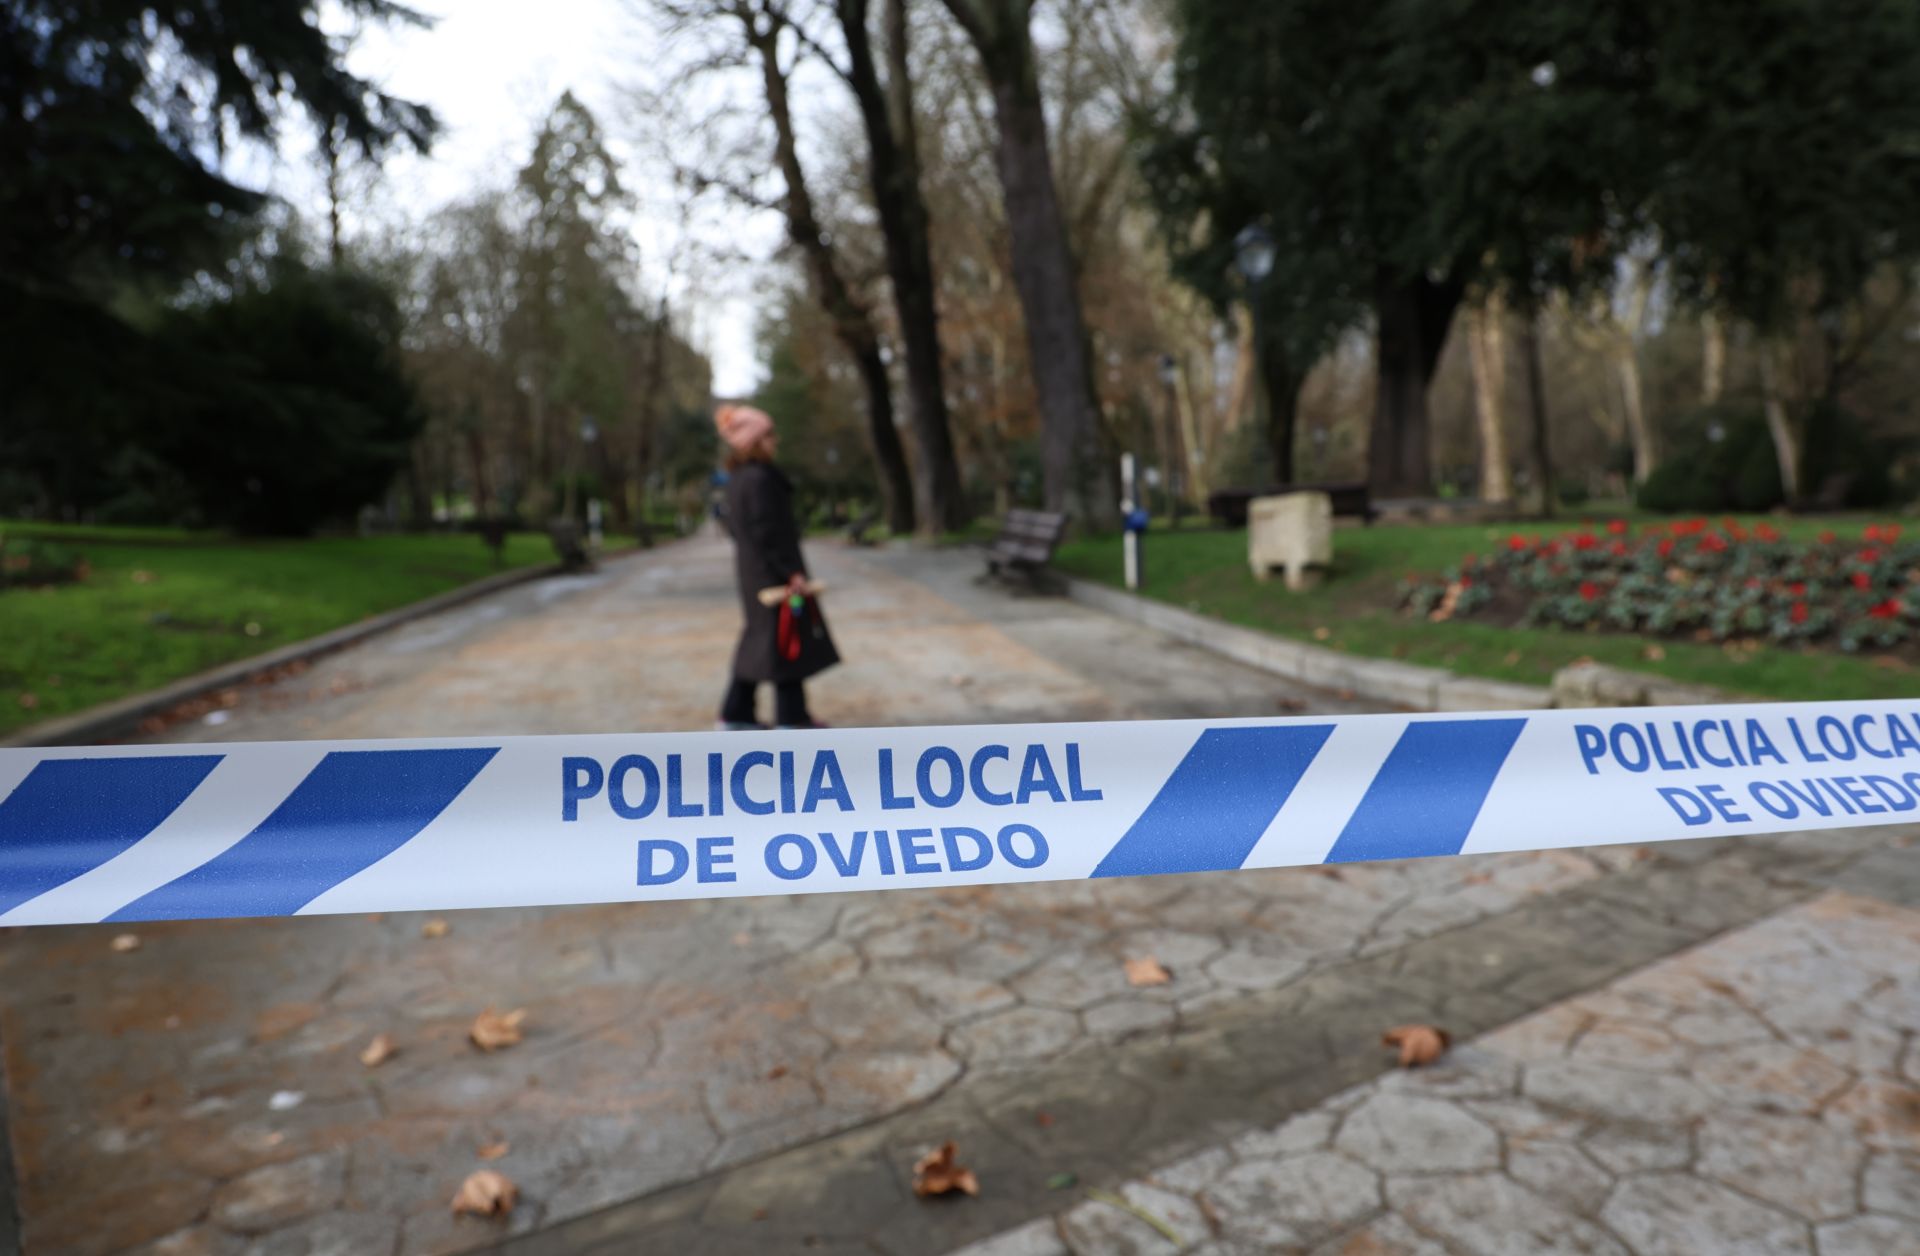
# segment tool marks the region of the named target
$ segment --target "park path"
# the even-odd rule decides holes
[[[107,927],[22,929],[0,935],[0,1018],[20,1222],[28,1253],[447,1252],[504,1243],[523,1252],[934,1252],[981,1240],[1059,1242],[1083,1187],[1141,1183],[1169,1159],[1275,1126],[1369,1082],[1389,1063],[1374,1045],[1383,1026],[1431,1018],[1466,1036],[1494,1030],[1702,942],[1842,889],[1920,897],[1905,833],[1852,833],[1809,838],[955,890],[453,913],[428,937],[420,914],[143,925],[138,950],[114,952]],[[542,582],[397,631],[276,684],[244,690],[216,722],[174,725],[168,741],[707,728],[738,622],[724,545],[703,539],[617,562],[592,577]],[[813,552],[847,664],[817,685],[818,715],[839,725],[1253,714],[1358,709],[1059,600],[976,587],[977,560],[962,552],[819,547]],[[911,1197],[907,1169],[919,1151],[951,1136],[988,1185],[980,1199],[930,1204]],[[485,1162],[515,1179],[523,1201],[504,1223],[452,1217],[446,1204],[462,1177]],[[526,1008],[525,1042],[492,1055],[468,1045],[466,1028],[485,1007]],[[1129,985],[1124,961],[1152,955],[1172,974],[1164,986]],[[1150,1250],[1141,1236],[1113,1227],[1077,1252]],[[357,1053],[380,1032],[399,1050],[370,1070]]]

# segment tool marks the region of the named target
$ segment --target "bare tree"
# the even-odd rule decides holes
[[[1068,231],[1054,177],[1031,30],[1029,0],[942,0],[974,47],[991,89],[996,126],[995,150],[1009,234],[1015,283],[1024,313],[1032,372],[1042,421],[1042,461],[1048,507],[1070,512],[1092,527],[1112,526],[1118,516],[1113,481],[1105,464],[1089,342]]]
[[[827,58],[854,93],[868,142],[869,184],[884,243],[887,266],[904,354],[911,419],[918,457],[914,469],[915,498],[921,527],[930,533],[964,527],[970,517],[954,449],[944,385],[927,210],[920,186],[920,163],[909,55],[907,0],[884,0],[886,80],[883,85],[868,30],[870,0],[833,0],[847,59],[844,67]]]
[[[880,481],[878,488],[888,528],[899,535],[915,531],[916,516],[912,477],[898,430],[887,363],[873,312],[849,281],[833,237],[818,214],[804,168],[789,93],[794,56],[810,42],[776,0],[651,0],[652,7],[666,16],[677,30],[721,34],[720,44],[693,71],[748,69],[756,74],[772,128],[775,164],[784,184],[784,194],[772,205],[756,194],[749,179],[736,178],[722,168],[729,163],[725,154],[709,151],[701,168],[682,172],[695,186],[719,188],[740,202],[760,208],[778,208],[784,219],[788,239],[801,259],[812,296],[828,316],[836,337],[852,361],[865,393],[868,436]]]

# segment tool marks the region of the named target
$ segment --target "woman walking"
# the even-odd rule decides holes
[[[727,448],[726,521],[735,543],[737,579],[745,620],[720,718],[721,728],[733,730],[759,728],[755,710],[757,686],[765,681],[775,686],[775,724],[781,728],[817,728],[808,711],[803,681],[840,661],[815,598],[806,593],[807,577],[793,505],[791,481],[773,462],[779,441],[770,417],[752,406],[722,405],[715,413],[715,424]],[[762,603],[761,591],[780,587],[786,594],[771,607]]]

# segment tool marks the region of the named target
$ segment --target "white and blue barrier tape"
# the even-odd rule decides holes
[[[1397,715],[1241,720],[0,750],[0,925],[444,909],[886,889],[1187,872],[1528,850],[1891,823],[1920,818],[1920,700],[1460,715]]]

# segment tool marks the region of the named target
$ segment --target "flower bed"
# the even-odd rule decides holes
[[[1791,540],[1770,525],[1694,519],[1635,530],[1623,520],[1551,537],[1514,533],[1491,555],[1466,555],[1456,567],[1436,576],[1410,575],[1400,586],[1402,607],[1437,623],[1456,618],[1754,645],[1764,642],[1829,647],[1851,652],[1920,643],[1920,541],[1903,539],[1900,525],[1870,525],[1857,540],[1825,532],[1815,541]]]

